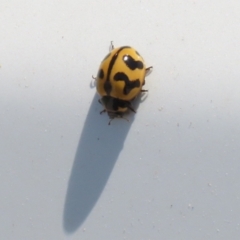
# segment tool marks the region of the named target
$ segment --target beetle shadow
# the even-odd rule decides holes
[[[108,117],[106,113],[104,117],[98,113],[102,109],[98,101],[99,97],[95,94],[85,121],[76,152],[75,157],[70,176],[65,201],[63,217],[63,227],[66,233],[70,234],[76,231],[86,219],[98,200],[107,182],[118,157],[124,146],[124,142],[131,126],[134,120],[135,114],[131,113],[126,115],[129,120],[129,122],[123,119],[114,119],[109,127],[108,122]],[[140,102],[140,96],[133,102],[133,106],[136,110]]]

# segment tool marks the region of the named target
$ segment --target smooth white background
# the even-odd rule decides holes
[[[95,0],[29,1],[1,0],[0,13],[0,204],[0,239],[52,239],[144,239],[200,239],[240,239],[240,106],[240,2],[235,0],[197,0],[169,1],[137,0],[127,1],[111,0],[99,1]],[[135,47],[144,58],[148,66],[152,65],[155,69],[146,79],[146,88],[150,92],[139,100],[138,113],[127,116],[131,122],[117,119],[108,127],[108,116],[98,114],[101,109],[91,77],[96,74],[102,58],[107,54],[111,39],[116,46],[129,45]]]

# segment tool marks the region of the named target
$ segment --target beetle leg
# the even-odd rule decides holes
[[[106,109],[105,109],[101,111],[100,114],[107,112],[106,111]]]
[[[113,41],[111,41],[110,44],[110,49],[109,47],[110,53],[114,48]]]
[[[149,67],[147,67],[146,70],[147,71],[151,70],[153,67],[151,66]]]
[[[128,107],[128,110],[129,108],[132,112],[136,113],[136,112],[131,106],[130,104]]]
[[[151,71],[153,68],[152,66],[148,67],[144,70],[146,71],[145,75],[148,75]]]
[[[111,121],[115,118],[110,119],[110,120],[108,124],[109,125],[111,125]]]

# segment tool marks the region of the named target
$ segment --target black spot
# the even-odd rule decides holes
[[[123,91],[123,92],[126,96],[133,88],[140,87],[140,83],[139,79],[133,80],[130,81],[128,77],[125,73],[121,72],[119,72],[115,74],[114,79],[116,81],[124,81],[125,83],[125,85]]]
[[[98,78],[103,79],[104,77],[104,73],[102,69],[99,69],[98,76]]]
[[[124,63],[132,70],[135,70],[136,68],[141,69],[143,69],[143,63],[141,61],[137,61],[133,59],[130,55],[124,55],[123,58]]]
[[[106,91],[107,95],[109,95],[112,89],[112,87],[110,81],[106,81],[104,84],[104,90]]]

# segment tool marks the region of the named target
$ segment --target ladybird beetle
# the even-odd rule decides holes
[[[145,83],[145,78],[146,74],[152,67],[146,68],[144,61],[140,54],[133,48],[128,46],[124,46],[114,49],[112,42],[111,43],[111,48],[110,52],[102,61],[100,65],[96,79],[96,85],[97,91],[102,98],[98,101],[104,106],[104,110],[99,113],[107,112],[110,118],[109,125],[112,119],[116,117],[124,118],[123,114],[128,110],[135,112],[131,105],[131,101],[141,92],[145,92],[148,90],[143,90],[142,87]]]

